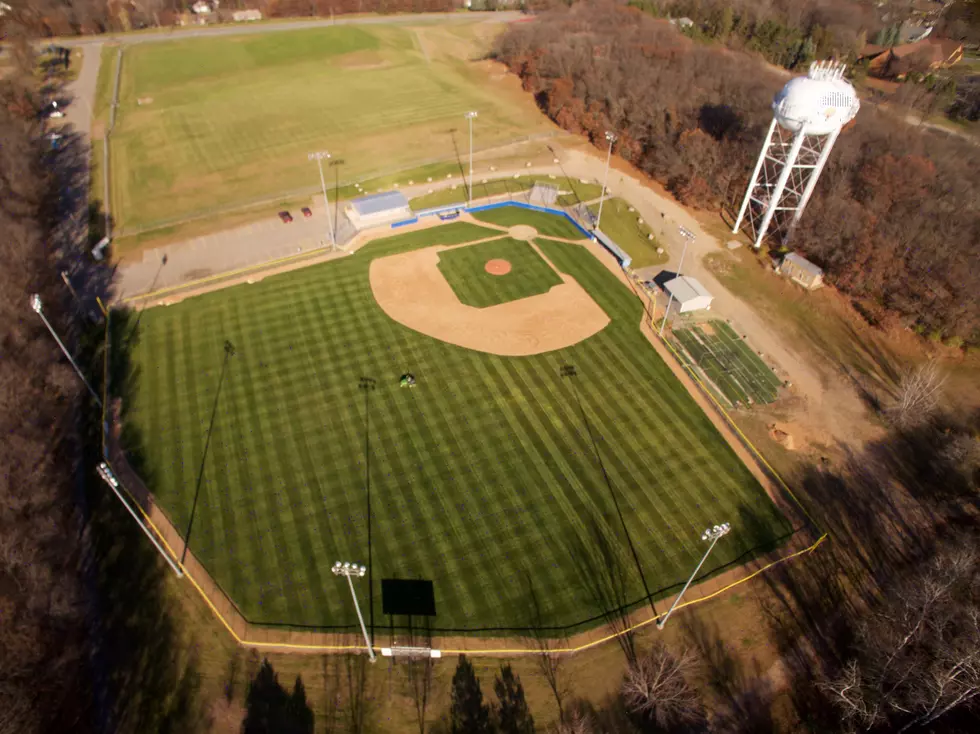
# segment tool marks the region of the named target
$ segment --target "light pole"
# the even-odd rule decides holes
[[[56,342],[75,370],[79,377],[100,406],[102,405],[102,400],[87,380],[77,364],[49,322],[44,315],[42,301],[38,294],[31,295],[31,307],[40,317]]]
[[[475,111],[470,111],[465,113],[464,117],[468,120],[469,126],[469,175],[468,198],[468,203],[471,207],[472,203],[473,171],[473,121],[479,114]]]
[[[681,276],[684,261],[688,245],[691,242],[695,239],[695,235],[684,227],[678,228],[680,234],[684,240],[684,245],[680,261],[678,266],[677,277]],[[668,301],[667,308],[659,332],[659,336],[662,337],[672,303],[673,298],[673,294],[671,291]]]
[[[308,154],[308,160],[317,160],[321,183],[323,199],[328,220],[328,225],[330,232],[330,238],[332,249],[336,250],[336,243],[331,214],[330,213],[328,198],[322,166],[322,160],[331,158],[330,153],[325,151],[319,151]]]
[[[664,617],[657,622],[657,627],[662,630],[670,616],[680,601],[686,591],[707,559],[717,541],[722,537],[730,532],[731,528],[729,523],[724,523],[721,525],[716,525],[704,531],[701,537],[702,541],[711,541],[704,555],[677,597]]]
[[[599,229],[604,201],[607,190],[608,175],[613,145],[617,138],[614,133],[607,131],[605,134],[605,138],[609,143],[603,183],[603,188],[601,193],[599,207],[596,221],[593,230]]]
[[[349,585],[352,597],[364,638],[369,658],[372,663],[377,661],[376,659],[359,606],[357,598],[352,581],[353,576],[363,577],[366,572],[366,566],[337,561],[333,566],[332,570],[335,575],[346,577]]]

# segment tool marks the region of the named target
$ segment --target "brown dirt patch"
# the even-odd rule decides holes
[[[431,247],[372,260],[369,272],[370,284],[376,301],[389,317],[407,327],[445,342],[482,352],[507,356],[525,356],[545,353],[573,345],[601,331],[611,320],[574,279],[562,273],[562,284],[553,287],[546,293],[486,308],[475,308],[461,303],[438,268],[439,253],[447,247]]]
[[[513,239],[530,241],[537,237],[538,233],[535,227],[526,225],[516,225],[508,229],[508,235]]]
[[[486,272],[492,275],[505,275],[511,272],[512,266],[509,261],[502,259],[490,259],[485,265]]]

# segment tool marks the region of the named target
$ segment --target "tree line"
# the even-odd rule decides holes
[[[10,0],[11,9],[0,18],[0,28],[5,30],[14,25],[23,27],[35,37],[86,35],[129,30],[150,27],[175,25],[181,15],[194,15],[191,9],[196,0],[143,0],[131,3],[119,3],[102,0]],[[257,9],[266,17],[321,17],[357,13],[398,13],[449,12],[463,7],[462,0],[232,0],[215,7],[214,18],[226,22],[232,21],[231,13],[236,10]]]
[[[545,13],[533,23],[513,25],[498,40],[494,54],[519,76],[545,113],[565,129],[604,145],[604,131],[613,130],[618,136],[615,150],[620,156],[662,183],[686,205],[715,210],[737,207],[771,119],[771,100],[787,78],[748,55],[717,46],[695,43],[664,22],[619,3],[599,0]],[[915,128],[893,115],[866,107],[840,137],[795,236],[793,246],[825,268],[828,280],[860,302],[873,321],[901,323],[935,339],[945,339],[954,344],[977,343],[980,324],[980,209],[980,170],[974,165],[976,149],[972,142]]]
[[[0,575],[0,733],[85,730],[79,723],[88,685],[85,667],[85,592],[79,572],[81,523],[74,501],[78,445],[75,418],[86,393],[29,303],[30,294],[40,293],[47,318],[68,337],[73,322],[57,272],[55,220],[58,214],[59,183],[47,165],[47,146],[38,117],[39,97],[34,75],[34,58],[27,43],[16,43],[10,50],[12,65],[0,86],[0,230],[4,233],[0,247],[0,401]]]

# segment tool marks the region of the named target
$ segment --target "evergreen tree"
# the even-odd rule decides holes
[[[519,678],[515,676],[509,664],[501,667],[501,671],[494,684],[494,689],[499,702],[497,713],[498,728],[501,734],[534,734],[535,730],[533,718],[526,703],[524,690]]]
[[[461,654],[452,682],[452,697],[450,713],[452,734],[490,734],[493,730],[490,721],[489,707],[484,703],[480,685],[471,663]]]

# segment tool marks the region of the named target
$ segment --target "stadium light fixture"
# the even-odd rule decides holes
[[[469,128],[469,175],[468,198],[468,204],[472,206],[473,171],[473,120],[478,117],[478,112],[474,111],[470,111],[465,113],[464,117],[468,120]]]
[[[595,224],[592,230],[598,230],[600,225],[603,206],[607,191],[608,177],[612,147],[618,136],[608,130],[605,134],[605,139],[609,142],[606,161],[602,192],[601,193],[598,212]]]
[[[347,578],[353,601],[365,642],[367,651],[371,662],[376,662],[376,658],[373,649],[359,605],[352,581],[352,576],[363,577],[366,572],[366,566],[353,563],[336,561],[332,568],[333,573],[338,576],[344,576]]]
[[[680,277],[682,272],[683,265],[688,245],[691,242],[695,239],[695,235],[690,231],[683,227],[679,227],[678,230],[681,236],[684,240],[684,246],[678,268],[676,277]],[[663,335],[673,298],[672,291],[669,296],[668,303],[659,332],[659,336],[663,338]]]
[[[730,532],[731,528],[730,523],[725,523],[706,529],[702,534],[701,541],[711,541],[704,555],[664,617],[657,622],[657,627],[662,630],[667,621],[698,573],[708,557],[718,540],[726,535]]]
[[[332,221],[322,165],[322,159],[331,159],[331,154],[326,151],[316,151],[308,154],[308,160],[317,160],[321,184],[323,198],[328,221],[328,225],[330,232],[330,238],[332,249],[336,250],[336,245],[335,234]]]
[[[80,378],[98,404],[102,407],[102,401],[100,397],[85,377],[80,368],[59,337],[46,317],[43,311],[43,304],[39,294],[32,294],[30,301],[32,309],[37,313]]]

